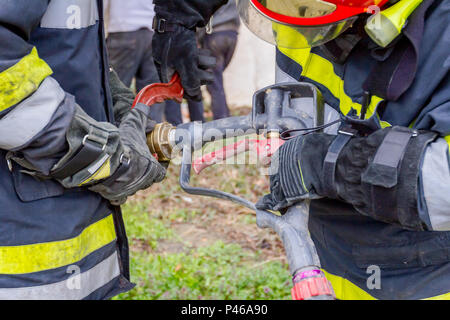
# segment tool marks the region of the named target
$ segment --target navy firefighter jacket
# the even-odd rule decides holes
[[[33,139],[45,130],[52,116],[58,108],[73,108],[76,103],[95,120],[113,122],[112,101],[108,83],[109,70],[104,38],[102,0],[0,0],[0,299],[101,299],[110,297],[133,287],[128,281],[128,262],[126,242],[120,211],[99,195],[83,188],[67,190],[54,180],[40,181],[24,173],[19,165],[6,160],[8,152],[19,152],[28,146]]]
[[[450,0],[437,1],[427,0],[414,11],[400,37],[386,49],[378,47],[366,34],[362,35],[356,28],[345,33],[329,45],[308,49],[277,48],[277,82],[296,81],[313,83],[321,90],[327,105],[326,119],[337,119],[339,115],[360,114],[365,90],[371,93],[366,117],[376,117],[380,127],[401,126],[437,132],[439,137],[427,147],[421,165],[418,200],[421,220],[428,226],[428,231],[410,231],[397,226],[377,221],[357,213],[353,207],[336,200],[325,199],[311,201],[309,227],[323,267],[339,299],[399,299],[450,298],[450,72]],[[368,270],[373,267],[379,268],[381,276],[381,288],[368,287]],[[289,37],[296,34],[284,34]]]

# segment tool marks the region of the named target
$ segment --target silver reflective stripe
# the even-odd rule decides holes
[[[95,163],[90,167],[89,166],[88,171],[91,175],[93,174],[109,159],[109,155],[107,154],[105,154],[100,160]]]
[[[41,27],[44,28],[69,29],[76,29],[85,28],[96,24],[99,19],[99,15],[97,3],[97,0],[51,0],[49,4],[46,12],[41,20]]]
[[[78,300],[83,299],[115,278],[120,274],[118,255],[115,253],[86,272],[76,274],[77,266],[68,266],[68,272],[72,275],[66,280],[51,284],[40,286],[16,288],[0,288],[0,300]]]
[[[439,140],[429,145],[427,148],[421,173],[424,195],[428,212],[432,227],[434,231],[450,231],[450,169],[448,145],[444,139],[439,139]]]
[[[60,86],[57,81],[48,76],[41,84],[37,91],[32,95],[20,103],[0,120],[0,149],[11,150],[23,146],[38,134],[42,130],[47,126],[57,108],[64,101],[65,93]]]

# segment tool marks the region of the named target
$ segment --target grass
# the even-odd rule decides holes
[[[236,244],[227,244],[222,241],[218,241],[211,245],[187,252],[155,254],[140,253],[133,255],[131,272],[137,287],[128,293],[122,294],[119,298],[138,300],[145,299],[149,300],[158,299],[216,299],[220,300],[227,299],[285,299],[289,298],[288,276],[284,267],[280,262],[271,262],[261,266],[252,266],[252,261],[257,259],[257,253],[249,253]]]
[[[179,166],[171,165],[163,182],[137,194],[122,209],[130,243],[131,273],[132,281],[137,284],[134,289],[115,298],[128,300],[179,299],[195,300],[200,299],[239,299],[246,300],[269,299],[290,299],[291,282],[283,247],[277,235],[272,230],[262,230],[257,228],[255,215],[251,210],[226,201],[190,195],[183,192],[177,184]],[[254,202],[268,190],[268,176],[262,176],[256,166],[220,164],[204,170],[201,175],[192,177],[192,185],[217,189],[237,194]],[[209,150],[217,146],[208,146]]]
[[[177,299],[234,299],[252,300],[261,299],[290,299],[290,277],[280,242],[275,234],[267,230],[259,230],[256,226],[256,218],[247,209],[221,201],[212,201],[205,205],[205,198],[184,195],[178,186],[170,183],[168,188],[164,188],[164,183],[158,186],[156,192],[146,191],[130,201],[123,207],[123,213],[131,248],[131,277],[136,286],[133,290],[115,298],[130,300]],[[170,176],[166,183],[175,178],[176,167],[172,167],[169,172]],[[233,189],[231,182],[228,189]],[[220,171],[227,169],[218,167]],[[168,198],[167,193],[173,195]]]

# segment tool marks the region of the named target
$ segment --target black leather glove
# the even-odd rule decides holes
[[[302,135],[286,142],[277,152],[272,158],[270,173],[270,185],[271,193],[263,197],[257,204],[257,208],[262,209],[279,210],[283,213],[285,209],[299,201],[305,199],[320,198],[323,192],[322,179],[322,171],[323,163],[329,147],[335,136],[326,134],[316,134]]]
[[[178,72],[181,78],[182,85],[185,90],[185,96],[193,100],[201,101],[201,85],[211,83],[214,79],[212,73],[206,70],[215,66],[215,58],[210,55],[208,51],[198,49],[196,34],[196,28],[205,26],[208,22],[211,16],[221,5],[226,3],[228,0],[155,0],[155,7],[156,16],[154,20],[154,27],[155,33],[152,44],[154,60],[162,82],[168,82],[174,72]]]
[[[161,17],[167,19],[167,21],[175,22],[185,26],[189,29],[195,27],[204,27],[209,21],[211,17],[220,7],[228,2],[228,0],[154,0],[156,14]]]
[[[362,214],[387,223],[398,224],[405,228],[415,230],[425,230],[425,226],[418,215],[418,181],[421,159],[427,145],[436,138],[436,134],[431,132],[422,132],[402,127],[395,127],[378,130],[368,136],[351,138],[338,154],[329,153],[329,149],[333,149],[336,136],[320,133],[315,133],[298,137],[287,142],[279,150],[279,160],[275,159],[274,166],[278,164],[278,168],[271,177],[271,194],[265,196],[257,203],[257,208],[283,211],[295,203],[304,199],[314,199],[322,197],[335,198],[351,204]],[[334,176],[330,177],[332,173],[324,163],[329,162],[336,154]]]
[[[199,102],[202,98],[200,86],[211,83],[215,80],[212,72],[207,70],[215,66],[216,58],[209,55],[208,51],[199,49],[197,46],[196,34],[194,30],[188,29],[181,26],[177,26],[175,31],[160,33],[156,33],[153,39],[153,52],[155,62],[161,81],[167,83],[175,70],[181,76],[181,82],[185,92],[185,97]]]

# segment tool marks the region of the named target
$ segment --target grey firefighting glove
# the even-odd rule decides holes
[[[275,158],[271,180],[271,194],[265,196],[257,203],[257,208],[283,211],[288,207],[304,199],[313,199],[324,197],[338,199],[354,206],[356,210],[362,214],[383,222],[400,225],[405,228],[415,230],[422,230],[426,228],[418,214],[418,181],[421,160],[426,146],[436,138],[436,134],[431,132],[422,132],[402,127],[394,127],[376,131],[368,136],[351,138],[348,133],[337,137],[322,133],[315,133],[294,138],[283,145],[278,152],[278,162]]]
[[[129,89],[120,79],[116,72],[110,67],[109,80],[109,84],[112,96],[113,104],[113,109],[115,122],[118,126],[121,122],[125,115],[130,111],[135,98],[135,93]]]
[[[114,104],[113,109],[117,125],[107,122],[96,121],[85,112],[75,102],[74,97],[60,90],[54,92],[55,98],[60,104],[52,116],[47,127],[26,144],[14,150],[10,150],[6,156],[8,163],[12,170],[14,162],[20,165],[20,172],[31,175],[40,180],[54,179],[58,181],[66,188],[84,187],[99,193],[114,204],[121,204],[132,194],[162,180],[166,172],[165,168],[154,159],[148,149],[146,142],[146,128],[152,128],[154,122],[148,119],[150,109],[146,106],[140,104],[131,110],[134,94],[126,87],[120,81],[115,75],[111,74],[110,84]],[[55,80],[48,78],[46,85],[56,84]]]
[[[147,107],[142,105],[138,105],[127,113],[118,128],[109,123],[95,121],[90,117],[79,107],[75,110],[75,115],[67,132],[66,137],[69,147],[69,151],[53,168],[50,175],[60,182],[65,188],[86,187],[93,191],[98,193],[115,205],[123,204],[127,198],[138,191],[150,187],[153,183],[162,181],[166,172],[165,168],[151,155],[147,146],[145,130],[148,118]]]
[[[211,16],[221,5],[226,3],[228,0],[193,0],[189,1],[181,0],[155,0],[155,7],[156,14],[153,27],[155,31],[152,44],[154,60],[162,82],[168,82],[174,71],[178,72],[181,78],[182,85],[185,90],[185,96],[193,100],[201,101],[201,85],[207,84],[213,82],[213,74],[208,69],[214,67],[216,62],[214,57],[212,57],[208,51],[198,49],[196,35],[196,28],[205,26],[208,22]]]
[[[116,72],[110,67],[110,76],[109,83],[112,95],[114,117],[116,126],[120,126],[120,124],[126,115],[131,111],[131,107],[134,101],[135,97],[135,93],[129,89],[119,78]],[[146,133],[152,132],[156,125],[156,121],[148,119],[146,127]]]

